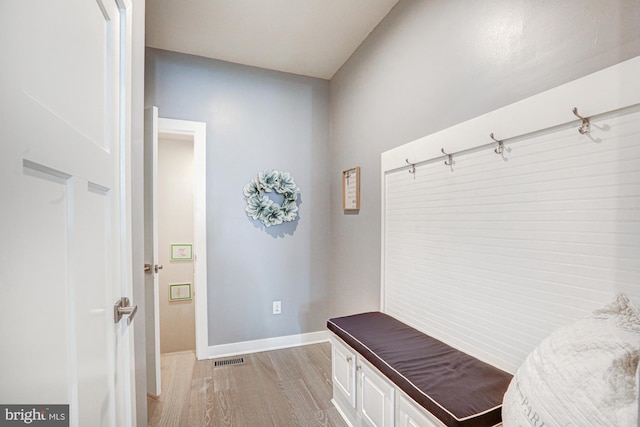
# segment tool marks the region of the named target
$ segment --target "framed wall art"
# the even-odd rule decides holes
[[[343,210],[360,210],[360,167],[353,167],[355,168],[348,169],[342,172],[342,204]]]
[[[191,283],[182,283],[178,284],[169,284],[169,300],[172,301],[192,300]]]
[[[193,260],[192,244],[171,244],[171,260]]]

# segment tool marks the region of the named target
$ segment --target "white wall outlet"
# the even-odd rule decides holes
[[[281,314],[281,301],[273,301],[273,314]]]

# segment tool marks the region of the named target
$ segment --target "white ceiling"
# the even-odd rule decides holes
[[[146,46],[207,57],[247,65],[326,79],[330,79],[381,20],[399,0],[164,0],[146,0]]]

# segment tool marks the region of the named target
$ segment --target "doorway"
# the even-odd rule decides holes
[[[146,331],[147,391],[150,396],[159,396],[161,392],[161,379],[160,358],[162,342],[160,319],[161,305],[166,304],[176,311],[189,309],[191,319],[195,318],[195,326],[190,339],[195,341],[196,359],[207,359],[208,349],[207,299],[206,241],[206,123],[159,118],[157,107],[146,110],[145,121],[145,262],[148,266],[146,289]],[[189,224],[179,224],[180,236],[170,235],[165,239],[159,235],[159,212],[162,197],[158,193],[158,156],[160,144],[189,147],[189,154],[182,153],[183,165],[175,168],[184,171],[185,157],[190,157],[191,179],[192,199],[170,204],[177,204],[181,211],[188,211],[190,218],[178,220]],[[175,326],[178,335],[183,325],[174,320]],[[161,287],[161,275],[166,276]],[[176,351],[168,347],[161,351]],[[173,268],[177,276],[170,273]],[[186,273],[192,274],[185,280]],[[190,209],[184,204],[191,204]]]
[[[189,135],[158,134],[157,201],[158,241],[158,263],[163,267],[159,275],[159,287],[160,354],[195,350],[195,305],[193,297],[194,280],[193,257],[194,223],[194,202],[193,137]]]

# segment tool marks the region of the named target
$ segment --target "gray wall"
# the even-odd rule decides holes
[[[329,202],[328,81],[292,75],[154,49],[146,49],[146,106],[158,105],[160,117],[207,122],[207,220],[209,345],[215,345],[311,332],[322,330],[329,311],[328,267],[329,223],[328,208]],[[245,202],[241,190],[260,170],[275,169],[290,172],[301,191],[298,220],[268,229],[250,220],[244,212]],[[282,315],[271,315],[273,300],[282,300]]]
[[[380,289],[380,156],[381,152],[640,54],[640,4],[637,0],[597,1],[490,0],[481,2],[436,0],[424,1],[401,0],[330,82],[269,71],[153,49],[147,49],[146,106],[158,105],[161,117],[207,121],[208,244],[210,345],[214,345],[322,330],[326,317],[379,308]],[[302,190],[300,218],[296,224],[265,230],[251,223],[245,215],[241,188],[261,169],[289,170]],[[358,214],[345,214],[341,208],[341,171],[356,166],[362,167],[361,208]],[[271,300],[283,300],[283,315],[271,316]]]
[[[640,3],[636,0],[603,1],[567,0],[558,1],[522,0],[453,1],[449,0],[412,1],[401,0],[334,77],[330,82],[331,198],[331,220],[330,281],[332,288],[332,315],[379,309],[380,288],[380,154],[389,149],[630,58],[640,54]],[[342,213],[340,202],[341,171],[354,166],[361,166],[361,210],[356,216]]]

